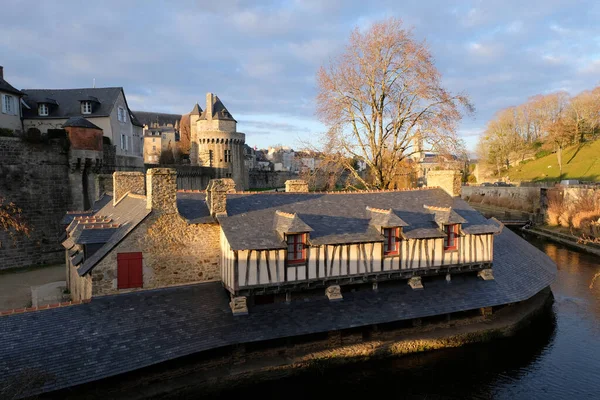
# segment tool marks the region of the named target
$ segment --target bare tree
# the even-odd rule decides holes
[[[183,155],[189,155],[191,148],[191,141],[190,118],[190,114],[185,114],[184,116],[183,114],[179,123],[180,137],[178,144],[179,149],[179,153]]]
[[[343,165],[364,187],[389,188],[402,172],[401,166],[404,160],[416,151],[415,143],[428,143],[433,151],[454,153],[461,144],[456,135],[457,125],[462,116],[461,109],[471,113],[474,109],[465,94],[453,95],[441,86],[441,77],[425,44],[414,39],[411,30],[404,28],[401,20],[392,18],[375,24],[365,32],[355,29],[344,52],[325,67],[321,67],[317,75],[318,88],[317,105],[317,115],[327,127],[326,140],[331,149],[341,153]],[[356,157],[364,159],[374,180],[367,183],[349,161]]]
[[[11,202],[6,202],[4,198],[0,197],[0,231],[6,231],[13,241],[14,241],[20,233],[29,237],[31,229],[22,216],[22,210],[13,203]],[[0,241],[0,247],[2,244]]]

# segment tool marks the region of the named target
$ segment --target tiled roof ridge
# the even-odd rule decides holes
[[[289,218],[293,218],[297,215],[295,214],[286,212],[278,210],[276,210],[276,214],[281,216],[284,217]]]
[[[452,207],[431,206],[428,205],[423,205],[424,208],[434,211],[443,211],[448,212],[452,210]]]
[[[432,186],[428,187],[413,188],[395,189],[378,189],[368,190],[352,191],[348,190],[344,191],[322,191],[300,192],[288,192],[258,191],[237,191],[233,193],[227,193],[230,194],[265,194],[269,195],[282,194],[296,195],[301,194],[364,194],[396,192],[404,192],[421,191],[433,189],[439,189],[439,186]]]
[[[47,88],[39,89],[41,88],[33,89],[22,89],[22,91],[63,91],[84,90],[90,90],[111,89],[123,89],[123,87],[115,86],[110,86],[108,87],[91,87],[69,88],[59,88],[55,89],[51,88]]]
[[[206,191],[205,190],[191,189],[178,189],[177,192],[180,193],[206,193]]]
[[[24,313],[52,309],[62,307],[64,307],[89,303],[91,302],[91,299],[87,299],[83,300],[80,300],[63,302],[50,304],[42,306],[29,307],[25,308],[18,308],[0,311],[0,317],[5,316]]]
[[[376,208],[368,206],[366,208],[368,211],[380,213],[385,214],[389,214],[393,211],[390,209],[386,209]]]
[[[100,224],[93,223],[92,224],[86,225],[83,226],[83,229],[112,229],[120,227],[121,225],[117,223],[112,224],[98,223]]]
[[[76,214],[92,214],[95,212],[92,210],[89,210],[85,211],[67,211],[68,216],[69,215]]]

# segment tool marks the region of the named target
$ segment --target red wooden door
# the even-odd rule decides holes
[[[131,253],[118,253],[118,262],[117,285],[119,289],[143,287],[142,252],[133,252]]]

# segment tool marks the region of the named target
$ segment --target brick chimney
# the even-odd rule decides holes
[[[300,192],[305,193],[309,191],[308,188],[308,184],[306,181],[298,179],[294,179],[296,180],[287,180],[285,183],[285,191],[288,192],[295,192],[299,193]]]
[[[146,195],[144,174],[141,172],[134,172],[118,171],[113,173],[113,204],[116,204],[123,196],[129,192],[135,194]]]
[[[3,78],[3,66],[0,66],[0,80],[4,79]]]
[[[211,93],[207,93],[206,96],[206,119],[209,121],[213,120],[212,119],[213,113],[214,95]]]
[[[460,171],[456,170],[432,170],[427,173],[427,187],[439,187],[446,191],[450,196],[455,197],[460,197],[461,193],[461,188],[462,182],[461,175]]]
[[[167,214],[177,213],[176,194],[177,196],[177,173],[175,169],[169,168],[151,168],[146,172],[147,205],[147,209]]]
[[[226,213],[226,193],[235,193],[235,182],[230,178],[226,178],[224,179],[211,179],[206,190],[206,203],[212,216],[214,216],[219,213]]]

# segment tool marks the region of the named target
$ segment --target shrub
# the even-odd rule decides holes
[[[41,132],[39,129],[35,128],[29,128],[25,133],[23,136],[23,140],[30,143],[41,143],[42,141],[42,137]]]
[[[550,199],[548,206],[547,213],[546,218],[547,216],[547,221],[548,225],[555,226],[559,225],[559,220],[562,215],[564,211],[564,205],[562,199],[558,200],[559,199]]]
[[[4,128],[0,128],[0,137],[12,137],[14,136],[14,132],[12,129]]]

